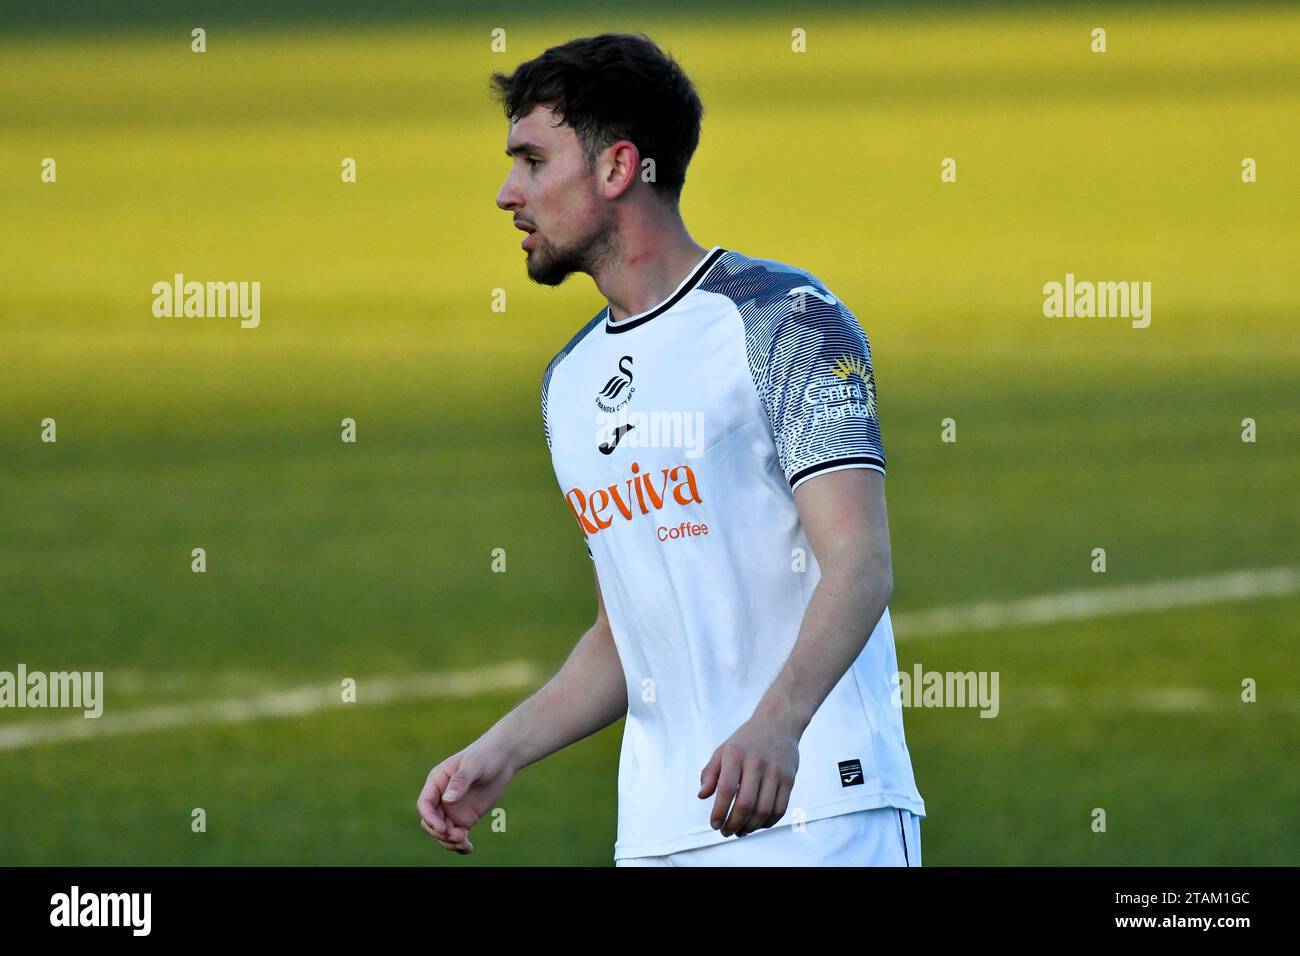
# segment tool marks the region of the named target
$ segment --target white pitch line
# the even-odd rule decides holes
[[[361,678],[356,682],[357,705],[341,701],[342,681],[244,697],[156,706],[92,718],[76,716],[44,721],[30,721],[0,729],[0,750],[14,750],[34,745],[225,723],[236,723],[268,718],[302,715],[357,706],[419,699],[469,697],[489,692],[532,687],[540,683],[544,675],[538,664],[519,660],[502,664],[451,672],[435,672],[399,677]]]
[[[992,602],[891,615],[896,640],[905,640],[946,634],[1035,625],[1288,595],[1300,592],[1300,567],[1276,567],[1268,569],[1247,570],[1137,585],[1123,585],[1045,595],[1003,602]]]
[[[1293,713],[1300,712],[1300,701],[1293,697],[1280,697],[1272,693],[1260,704],[1244,703],[1240,697],[1240,688],[1231,686],[1215,689],[1183,687],[1170,687],[1130,690],[1111,688],[1094,691],[1051,685],[1033,685],[1015,689],[1015,706],[1023,705],[1038,709],[1084,711],[1093,710],[1156,714],[1226,713],[1230,711],[1243,712],[1250,708],[1260,707],[1270,711],[1275,709]],[[1004,694],[1001,706],[1004,712],[1013,702]]]
[[[891,615],[896,636],[908,640],[923,636],[1024,626],[1300,593],[1300,568],[1278,568],[1242,571],[1141,585],[1128,585],[1053,594],[1006,602],[995,602]],[[248,696],[151,707],[90,719],[78,715],[46,721],[27,721],[0,730],[0,750],[22,749],[33,745],[307,714],[352,706],[342,702],[339,682]],[[358,704],[374,704],[443,697],[468,697],[488,692],[537,687],[548,674],[538,663],[517,661],[454,672],[436,672],[409,676],[360,679],[357,684]],[[1211,706],[1198,690],[1188,696],[1177,692],[1173,698],[1136,698],[1126,706],[1151,710],[1203,709]],[[1035,702],[1048,707],[1057,696],[1049,687]]]

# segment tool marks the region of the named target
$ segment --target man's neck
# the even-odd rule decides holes
[[[709,251],[692,240],[684,227],[678,224],[678,228],[661,231],[641,231],[634,239],[622,234],[617,255],[600,268],[593,277],[599,290],[610,303],[610,318],[615,322],[650,309],[668,297],[690,274]]]

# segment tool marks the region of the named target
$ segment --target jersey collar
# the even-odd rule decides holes
[[[605,332],[610,333],[621,333],[641,325],[670,309],[686,295],[695,288],[712,267],[728,250],[715,245],[675,290],[659,304],[644,312],[630,316],[616,322],[610,319],[610,308],[607,303],[604,315],[605,319]]]

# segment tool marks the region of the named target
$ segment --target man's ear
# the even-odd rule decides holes
[[[614,142],[601,153],[606,157],[601,186],[604,198],[612,200],[618,198],[630,189],[639,172],[640,154],[635,144],[625,139]],[[602,165],[598,159],[598,168]]]

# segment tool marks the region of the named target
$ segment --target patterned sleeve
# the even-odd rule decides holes
[[[548,449],[552,448],[552,441],[547,413],[547,395],[552,371],[557,360],[553,360],[544,373],[542,378],[541,389],[541,412],[545,437]],[[594,556],[588,544],[585,548],[590,559],[594,561]]]
[[[763,373],[762,397],[773,429],[778,458],[792,491],[815,474],[846,468],[865,467],[885,473],[885,454],[877,414],[877,393],[868,338],[853,313],[832,295],[813,292],[791,295],[789,309],[774,333]]]
[[[543,424],[544,434],[548,449],[551,449],[552,445],[547,414],[547,395],[551,370],[549,365],[542,376],[541,387],[541,415]]]

